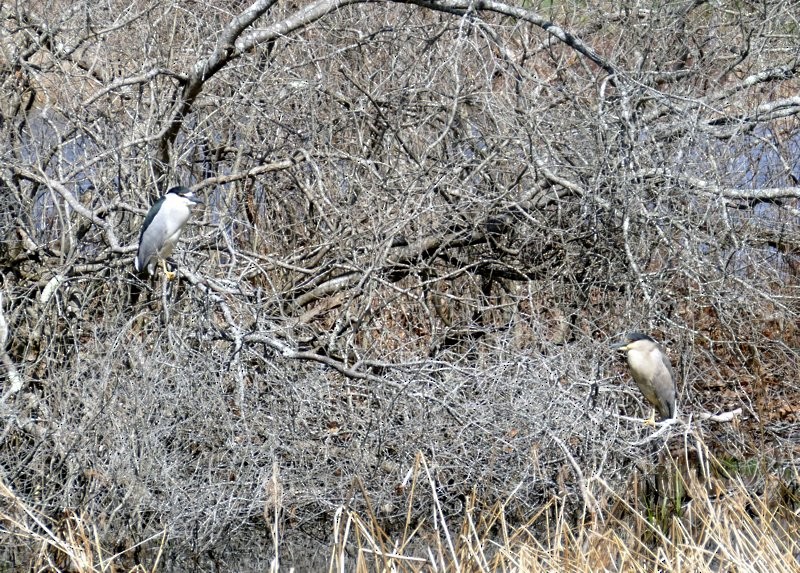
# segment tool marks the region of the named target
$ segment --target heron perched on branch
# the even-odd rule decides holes
[[[172,188],[154,203],[148,212],[143,223],[140,234],[138,251],[134,264],[136,271],[140,273],[147,272],[148,276],[155,275],[157,264],[161,266],[167,280],[175,279],[175,273],[167,270],[166,259],[170,257],[178,241],[184,226],[190,217],[193,205],[204,203],[190,189],[180,186]]]
[[[612,345],[612,348],[624,351],[627,357],[627,362],[633,378],[639,389],[647,400],[658,412],[662,420],[675,417],[676,401],[676,391],[675,376],[669,359],[663,348],[652,338],[640,332],[630,332],[625,335],[622,341]],[[653,411],[646,424],[655,425],[655,411]]]

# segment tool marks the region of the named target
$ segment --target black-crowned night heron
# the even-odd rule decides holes
[[[155,202],[148,212],[143,223],[140,234],[138,252],[134,264],[136,271],[140,273],[146,272],[150,277],[156,272],[156,266],[160,264],[168,281],[174,279],[176,273],[166,270],[166,259],[170,257],[178,241],[184,225],[189,220],[192,205],[204,203],[189,189],[181,186],[172,188],[163,196]]]
[[[613,348],[626,352],[628,365],[633,378],[639,389],[650,404],[654,406],[662,419],[672,418],[675,414],[676,396],[675,376],[669,359],[662,347],[652,338],[639,332],[632,332],[625,335],[623,341],[612,345]],[[655,412],[653,412],[646,423],[655,425]]]

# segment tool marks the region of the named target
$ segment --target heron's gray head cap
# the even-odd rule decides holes
[[[629,345],[639,341],[648,341],[653,343],[657,343],[654,339],[647,335],[637,331],[632,331],[624,335],[621,341],[611,345],[611,349],[618,349],[623,351],[627,351]]]
[[[182,186],[173,187],[167,191],[167,195],[173,194],[185,199],[194,204],[205,204],[200,198],[196,196],[192,190],[186,187]]]

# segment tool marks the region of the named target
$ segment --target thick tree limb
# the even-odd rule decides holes
[[[597,53],[594,49],[577,37],[537,13],[527,9],[491,0],[395,0],[399,3],[406,3],[413,4],[433,10],[459,14],[465,14],[472,10],[479,11],[483,10],[513,17],[533,24],[584,56],[600,67],[609,74],[619,76],[618,72],[614,65]]]
[[[8,397],[22,389],[23,385],[23,380],[16,367],[12,359],[6,351],[6,345],[8,340],[9,328],[3,310],[3,300],[2,291],[0,291],[0,366],[6,373],[6,377],[9,383],[3,395],[0,399],[0,403],[4,403]]]
[[[159,157],[163,165],[169,164],[169,149],[175,140],[183,124],[184,119],[191,109],[197,97],[201,92],[205,83],[227,64],[241,54],[234,45],[238,37],[274,4],[276,0],[257,0],[237,16],[224,28],[219,37],[216,47],[208,57],[196,62],[183,86],[179,99],[175,103],[167,129],[159,142]]]
[[[787,198],[800,198],[800,187],[787,187],[748,189],[724,187],[711,183],[701,178],[678,174],[666,169],[652,169],[637,173],[636,178],[653,179],[662,178],[666,180],[689,186],[705,193],[709,193],[731,199],[766,201]]]
[[[260,45],[271,42],[298,30],[323,17],[347,5],[361,3],[368,0],[316,0],[299,9],[291,15],[283,20],[250,34],[236,41],[236,53],[243,53],[254,49]]]

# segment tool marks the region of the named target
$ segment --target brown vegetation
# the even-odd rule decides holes
[[[796,2],[662,2],[645,9],[618,3],[391,2],[316,0],[296,4],[86,1],[0,5],[0,381],[0,558],[15,568],[222,570],[308,565],[308,559],[369,569],[387,564],[378,554],[397,553],[396,567],[480,570],[550,568],[652,570],[662,561],[701,571],[755,562],[796,564],[797,546],[784,532],[796,526],[800,387],[797,270],[800,266],[798,26]],[[666,343],[679,376],[679,421],[654,431],[638,422],[646,409],[607,345],[619,332],[636,328]],[[149,204],[174,183],[190,186],[206,199],[176,250],[179,281],[143,283],[131,272],[139,226]],[[702,417],[739,409],[727,423]]]

